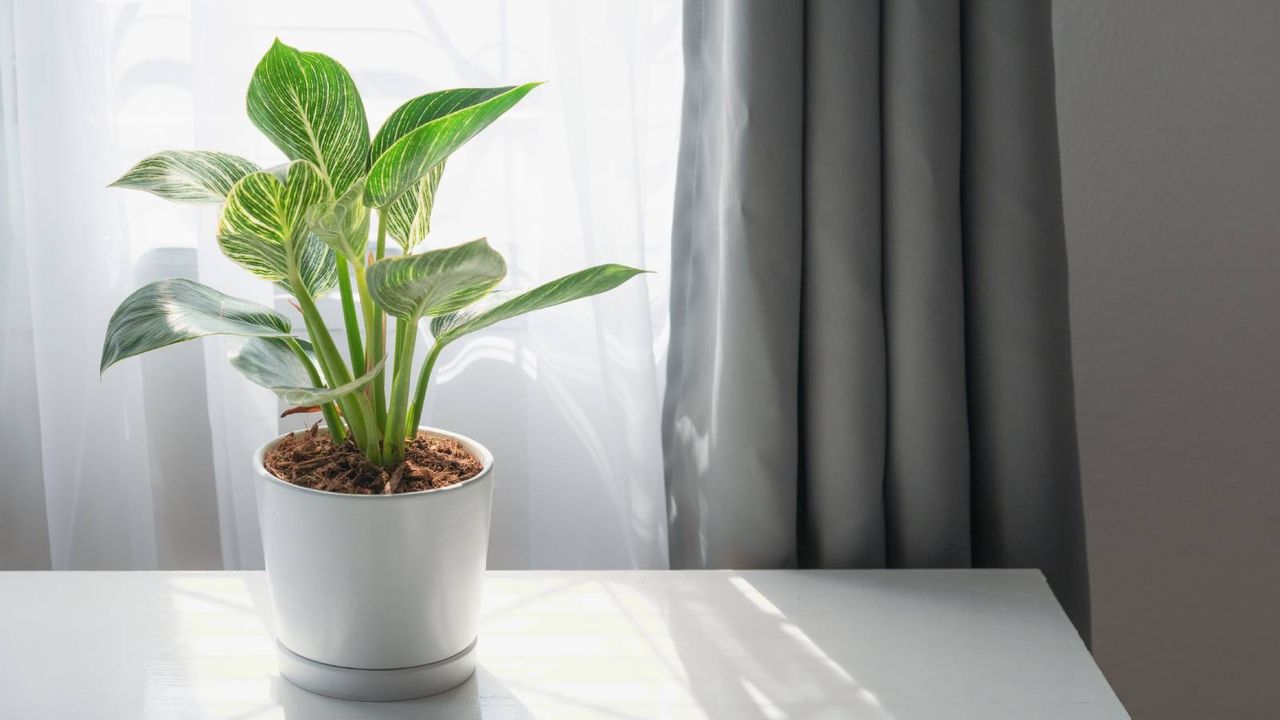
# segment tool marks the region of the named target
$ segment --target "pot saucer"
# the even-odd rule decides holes
[[[415,699],[443,692],[461,684],[474,673],[476,665],[475,649],[477,641],[473,640],[467,648],[453,656],[433,663],[412,667],[388,669],[362,669],[341,667],[317,662],[299,655],[277,641],[279,668],[282,676],[295,685],[309,691],[335,698],[364,701],[393,701]]]

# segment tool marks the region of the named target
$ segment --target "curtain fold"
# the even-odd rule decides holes
[[[51,564],[43,480],[41,429],[37,411],[35,415],[24,413],[23,422],[6,425],[0,436],[0,455],[10,473],[8,482],[0,483],[0,570],[19,569],[48,569]],[[0,242],[0,395],[10,410],[38,408],[38,398],[33,381],[36,370],[31,310],[25,300],[30,294],[27,273],[26,248],[22,242]],[[13,106],[17,88],[11,73],[0,73],[0,108],[6,109],[0,116],[0,210],[0,239],[15,237],[18,228],[24,224],[18,189],[21,185],[21,169],[18,161],[20,142],[16,114],[6,111]],[[10,64],[15,55],[14,9],[10,3],[0,2],[0,68]]]
[[[673,238],[672,326],[663,421],[672,567],[1036,567],[1042,569],[1082,633],[1088,632],[1087,584],[1071,375],[1064,237],[1059,182],[1049,2],[873,2],[735,3],[689,0],[685,4],[686,86]]]
[[[146,427],[141,370],[135,365],[99,379],[98,367],[102,332],[130,274],[130,250],[117,207],[108,202],[105,178],[84,169],[104,167],[112,161],[111,87],[101,82],[102,61],[110,41],[100,11],[70,12],[60,3],[6,2],[12,53],[3,57],[7,86],[4,113],[12,128],[14,153],[3,158],[14,185],[6,189],[6,200],[14,211],[3,242],[26,265],[6,268],[6,274],[23,273],[23,296],[11,297],[6,319],[20,314],[30,329],[32,363],[26,376],[6,380],[25,384],[28,392],[5,397],[2,434],[25,438],[39,454],[39,469],[6,464],[0,474],[5,486],[24,486],[39,478],[44,503],[28,493],[6,510],[28,516],[27,534],[6,540],[20,547],[48,546],[48,568],[157,567],[150,484],[150,439]],[[43,509],[46,521],[43,529],[30,520]],[[46,537],[27,540],[44,529]]]

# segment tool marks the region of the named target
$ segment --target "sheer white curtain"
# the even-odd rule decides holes
[[[518,319],[456,344],[442,356],[427,407],[426,421],[477,437],[498,456],[490,567],[663,567],[667,563],[659,417],[666,326],[666,271],[681,78],[679,0],[535,1],[195,2],[2,0],[4,190],[0,394],[5,404],[0,442],[0,567],[108,568],[257,567],[261,562],[249,463],[252,449],[283,427],[275,399],[228,369],[218,340],[169,349],[97,374],[101,333],[115,304],[137,285],[159,277],[187,274],[230,293],[287,308],[271,289],[220,257],[212,233],[217,213],[103,187],[141,156],[164,147],[230,150],[267,165],[283,159],[244,116],[244,92],[253,67],[273,38],[333,55],[356,76],[374,127],[401,101],[439,88],[550,81],[449,162],[428,243],[439,246],[485,236],[510,259],[510,286],[527,286],[587,265],[614,260],[658,271],[609,295]]]

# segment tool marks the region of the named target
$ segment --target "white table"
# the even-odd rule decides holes
[[[0,573],[0,718],[303,718],[728,718],[1039,719],[1128,717],[1037,571],[838,571],[492,572],[487,576],[477,675],[452,692],[408,703],[357,703],[327,699],[296,688],[277,675],[266,578],[259,572],[57,573]]]

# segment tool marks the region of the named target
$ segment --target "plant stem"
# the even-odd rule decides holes
[[[435,363],[444,346],[436,342],[432,347],[427,356],[420,372],[416,387],[415,395],[412,405],[411,417],[405,428],[405,435],[411,437],[421,425],[421,419],[424,408],[426,395],[431,374]]]
[[[308,335],[316,352],[316,360],[325,376],[320,386],[335,387],[340,383],[336,380],[337,375],[330,369],[331,365],[328,359],[320,349],[317,339],[320,331],[316,331],[316,325],[308,314],[304,311],[303,316]],[[343,410],[343,417],[346,421],[348,431],[353,440],[359,445],[363,445],[365,433],[358,427],[359,419],[356,413],[352,412],[345,398],[340,398],[335,401]]]
[[[320,364],[330,382],[330,387],[336,387],[350,382],[352,378],[313,300],[305,290],[296,295]],[[372,458],[376,459],[380,453],[376,428],[372,423],[371,412],[367,398],[359,391],[338,399],[358,446]],[[299,277],[291,280],[294,287],[303,288]]]
[[[403,334],[400,330],[401,320],[397,319],[397,330],[394,341],[393,357],[399,358],[402,351],[402,347],[405,339]]]
[[[375,260],[380,260],[385,258],[387,230],[385,223],[385,214],[383,210],[378,210],[379,217],[378,221]]]
[[[396,345],[393,346],[396,353],[393,357],[399,357],[404,349],[404,336],[407,325],[397,320],[396,325]],[[387,427],[387,420],[383,420],[383,427]],[[399,365],[397,360],[396,370],[399,372]],[[412,414],[412,406],[408,412],[408,414]],[[417,321],[412,326],[417,328]],[[408,388],[405,389],[406,395],[408,395]],[[414,357],[410,354],[410,362]],[[409,365],[404,365],[407,369]]]
[[[343,313],[345,330],[353,372],[355,376],[363,375],[366,367],[362,345],[359,322],[355,310],[347,259],[339,253],[336,257],[336,266],[341,304]]]
[[[405,441],[405,427],[409,394],[409,387],[414,348],[416,343],[417,322],[397,319],[397,344],[399,351],[396,356],[395,373],[389,403],[388,415],[383,436],[383,445],[385,450],[383,458],[385,464],[392,464],[400,461],[403,457]]]
[[[371,366],[383,358],[386,353],[386,316],[374,302],[368,292],[367,284],[362,271],[356,278],[362,289],[362,303],[368,298],[373,329],[367,344],[374,355],[374,359],[369,360]],[[379,427],[385,424],[387,411],[385,380],[387,370],[385,367],[374,379],[370,386],[373,399],[373,412]],[[385,255],[387,229],[385,211],[379,210],[378,217],[375,261],[383,259]]]
[[[356,285],[362,311],[365,333],[365,346],[368,351],[367,361],[369,367],[381,360],[381,354],[375,340],[379,333],[382,316],[377,310],[369,292],[365,268],[361,262],[354,265]],[[376,426],[381,428],[385,421],[385,395],[376,379],[366,387],[366,394],[371,397],[373,414]]]
[[[331,402],[322,405],[322,412],[333,442],[338,445],[344,442],[347,436],[346,430],[339,418],[335,404]],[[310,359],[295,338],[287,337],[284,342],[304,366],[314,386],[318,387],[323,386],[323,379]]]

